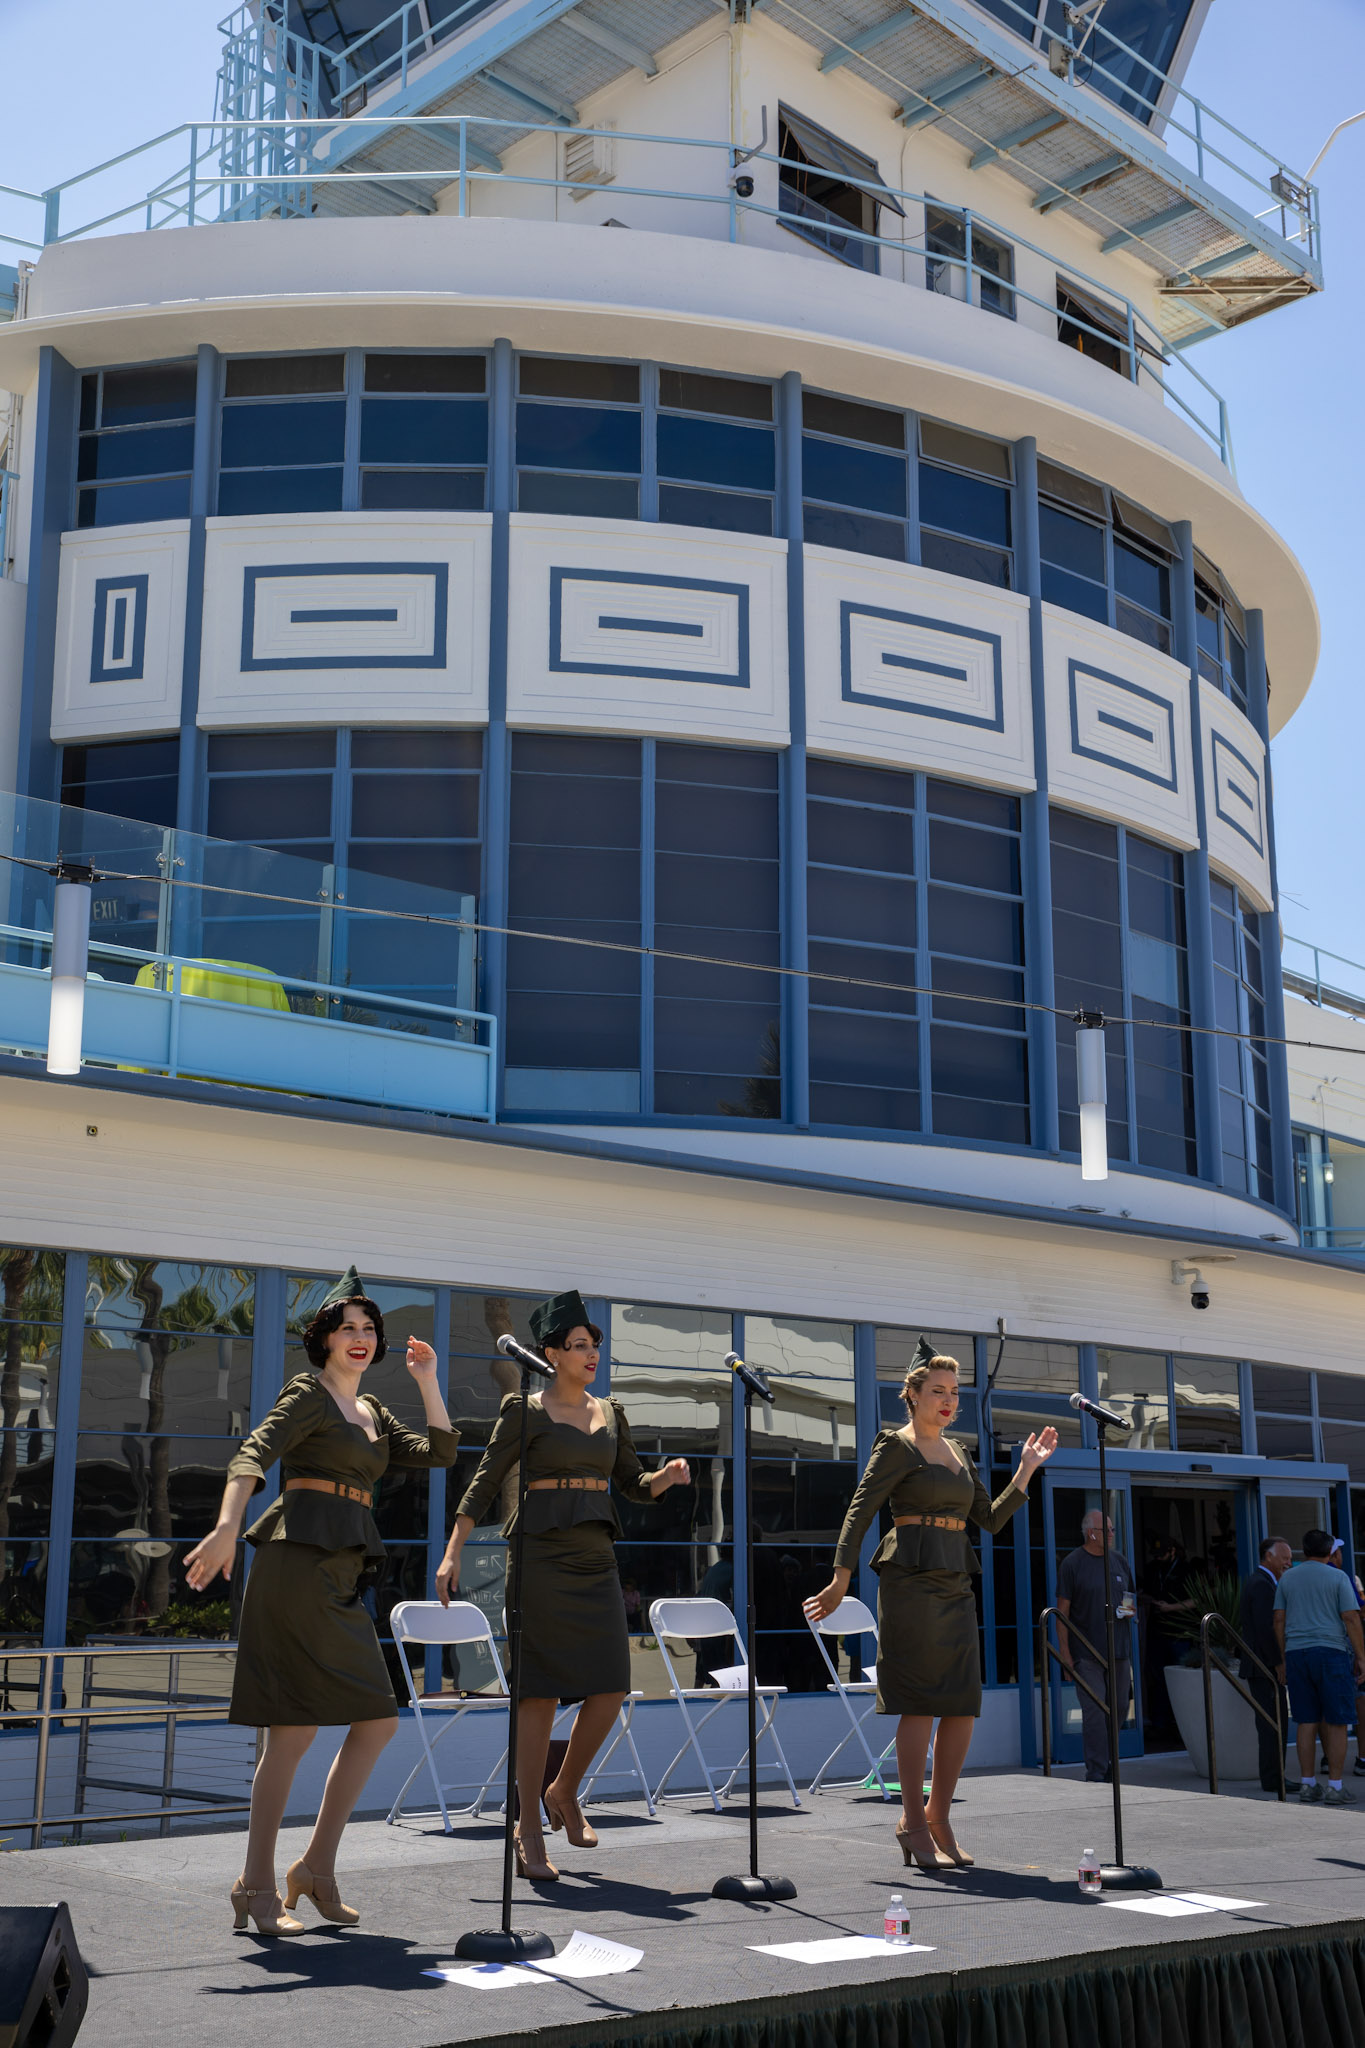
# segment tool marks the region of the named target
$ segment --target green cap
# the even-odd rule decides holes
[[[929,1365],[934,1358],[943,1355],[927,1336],[920,1334],[911,1365],[912,1371]]]
[[[349,1301],[355,1299],[368,1299],[367,1291],[353,1263],[327,1294],[319,1306],[320,1310],[336,1303]]]
[[[533,1339],[537,1345],[543,1346],[553,1337],[579,1326],[590,1327],[591,1321],[581,1294],[576,1290],[569,1290],[540,1303],[530,1311],[529,1323]]]

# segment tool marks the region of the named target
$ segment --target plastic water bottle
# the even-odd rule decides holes
[[[1102,1890],[1100,1860],[1094,1848],[1085,1848],[1080,1861],[1078,1874],[1080,1891],[1085,1895],[1099,1895]]]
[[[910,1917],[902,1894],[896,1893],[891,1895],[884,1914],[883,1938],[890,1944],[897,1946],[911,1946]]]

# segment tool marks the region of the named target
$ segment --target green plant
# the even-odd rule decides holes
[[[228,1636],[231,1631],[231,1617],[230,1602],[226,1599],[211,1601],[191,1602],[173,1602],[149,1623],[148,1634],[160,1636],[170,1635],[196,1639]]]
[[[1207,1614],[1216,1614],[1235,1631],[1240,1632],[1240,1581],[1235,1573],[1206,1572],[1192,1575],[1187,1583],[1185,1598],[1178,1611],[1165,1617],[1165,1627],[1171,1636],[1188,1644],[1183,1661],[1195,1665],[1201,1662],[1200,1641],[1202,1619]],[[1214,1630],[1211,1634],[1212,1647],[1226,1657],[1231,1647],[1223,1630]]]

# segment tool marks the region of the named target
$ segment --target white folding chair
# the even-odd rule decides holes
[[[654,1800],[662,1805],[666,1782],[690,1748],[698,1761],[715,1810],[719,1813],[749,1755],[746,1744],[719,1792],[698,1740],[703,1729],[725,1706],[747,1702],[747,1683],[739,1690],[683,1686],[679,1681],[665,1638],[691,1640],[730,1636],[739,1648],[738,1626],[730,1609],[717,1599],[700,1596],[659,1599],[652,1603],[649,1612],[650,1627],[664,1661],[672,1696],[683,1716],[687,1738],[655,1786]],[[782,1771],[795,1808],[801,1803],[774,1725],[777,1702],[786,1692],[785,1686],[760,1686],[756,1689],[760,1712],[756,1734],[756,1752],[767,1735],[776,1753],[776,1764],[756,1764],[756,1768]],[[690,1705],[707,1702],[707,1710],[694,1720]]]
[[[447,1608],[438,1601],[407,1601],[394,1606],[390,1618],[391,1631],[407,1678],[410,1699],[423,1753],[405,1781],[386,1818],[389,1824],[397,1822],[407,1793],[424,1766],[429,1769],[445,1833],[453,1832],[447,1793],[473,1789],[473,1781],[455,1785],[444,1784],[433,1753],[437,1743],[466,1716],[496,1712],[507,1715],[508,1688],[487,1616],[473,1602],[453,1601]],[[487,1647],[500,1690],[494,1694],[462,1697],[457,1693],[419,1691],[404,1647],[408,1644]],[[486,1776],[469,1805],[453,1809],[459,1816],[478,1819],[502,1767],[501,1760]],[[426,1716],[440,1714],[442,1724],[429,1737]]]
[[[856,1739],[885,1800],[893,1798],[881,1767],[894,1748],[894,1735],[879,1756],[874,1758],[863,1731],[864,1723],[875,1716],[876,1680],[841,1681],[835,1661],[831,1658],[825,1638],[869,1634],[878,1641],[877,1620],[865,1603],[847,1596],[831,1614],[818,1622],[807,1615],[807,1621],[831,1678],[827,1691],[837,1694],[851,1725],[810,1782],[809,1792],[817,1794],[824,1790],[826,1773],[845,1747]],[[864,1780],[831,1781],[835,1789],[864,1784]],[[861,1702],[861,1711],[855,1711],[854,1700]]]

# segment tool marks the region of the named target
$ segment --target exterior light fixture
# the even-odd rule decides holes
[[[83,1017],[88,960],[92,885],[96,878],[90,866],[60,860],[51,872],[55,878],[47,1072],[54,1075],[75,1075],[81,1071]]]
[[[1107,1132],[1106,1121],[1107,1092],[1104,1023],[1102,1013],[1079,1010],[1075,1012],[1077,1085],[1080,1127],[1081,1177],[1087,1181],[1105,1180],[1108,1176]]]
[[[217,1340],[217,1400],[226,1404],[230,1398],[229,1384],[233,1360],[233,1338],[220,1336]]]

